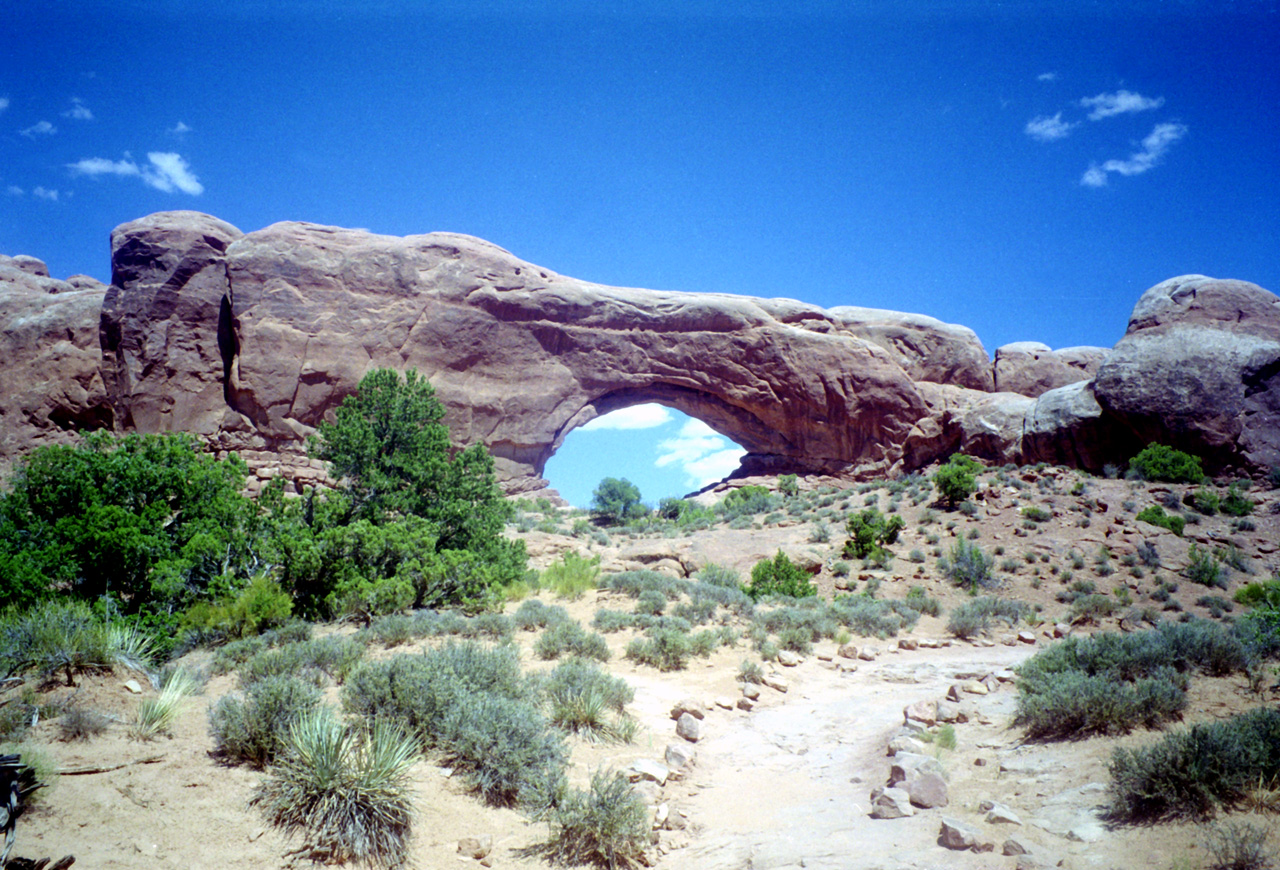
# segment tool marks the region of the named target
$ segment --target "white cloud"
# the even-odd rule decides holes
[[[51,190],[38,186],[32,190],[32,194],[36,197],[44,200],[56,202],[60,193],[56,190]]]
[[[1185,125],[1177,123],[1160,123],[1141,141],[1141,150],[1135,152],[1124,160],[1116,159],[1107,160],[1100,166],[1096,164],[1090,166],[1081,179],[1081,185],[1092,187],[1101,187],[1107,184],[1107,174],[1113,172],[1125,176],[1142,174],[1155,167],[1172,144],[1184,137],[1189,130]]]
[[[1025,133],[1037,141],[1048,142],[1065,138],[1077,124],[1063,121],[1061,111],[1053,116],[1043,116],[1037,117],[1027,123]]]
[[[1057,72],[1051,72],[1053,71],[1040,74],[1036,77],[1038,81],[1047,82],[1052,82],[1057,80],[1059,76]]]
[[[72,100],[73,105],[71,109],[62,113],[62,117],[84,121],[93,120],[94,117],[92,113],[80,98],[73,97]]]
[[[9,185],[6,190],[7,194],[13,196],[20,196],[24,194],[24,192],[22,188],[15,185]]]
[[[1114,93],[1103,93],[1093,97],[1080,99],[1080,104],[1083,108],[1090,109],[1088,120],[1096,121],[1121,114],[1150,110],[1160,107],[1164,102],[1164,97],[1148,98],[1136,93],[1125,90],[1121,90]]]
[[[5,97],[0,97],[0,113],[7,109],[10,104],[9,98]]]
[[[595,418],[581,427],[579,431],[606,430],[635,430],[653,428],[670,422],[672,418],[671,412],[666,407],[656,404],[644,404],[627,407]]]
[[[183,158],[179,154],[168,152],[149,152],[148,157],[150,166],[138,166],[127,153],[125,160],[113,161],[103,158],[86,158],[67,166],[73,173],[92,176],[111,175],[126,177],[138,177],[148,185],[164,192],[182,191],[191,195],[199,195],[204,189]]]
[[[20,135],[33,139],[40,135],[51,135],[56,133],[57,128],[48,121],[42,120],[31,126],[20,131]]]
[[[676,465],[685,474],[687,484],[696,489],[721,479],[738,467],[739,461],[746,451],[731,444],[699,419],[688,419],[675,437],[658,443],[659,455],[654,464],[658,467]]]
[[[178,121],[174,127],[168,129],[166,132],[175,136],[181,136],[186,133],[191,131],[190,127],[181,121]]]

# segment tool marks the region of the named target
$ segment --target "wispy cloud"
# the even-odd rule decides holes
[[[1137,93],[1121,90],[1113,93],[1103,93],[1096,96],[1080,99],[1080,106],[1090,110],[1088,116],[1089,120],[1095,121],[1122,114],[1140,112],[1158,108],[1164,104],[1164,97],[1148,98]]]
[[[1065,138],[1074,127],[1079,124],[1062,121],[1062,113],[1058,112],[1053,116],[1039,116],[1028,122],[1025,128],[1025,133],[1037,141],[1048,142]]]
[[[32,191],[33,196],[45,200],[54,202],[58,201],[59,193],[57,190],[52,190],[37,186]]]
[[[184,159],[175,152],[151,152],[147,154],[149,164],[139,166],[126,152],[125,159],[117,161],[101,158],[86,158],[67,166],[74,174],[90,176],[113,175],[124,177],[137,177],[150,186],[164,192],[180,191],[192,195],[200,195],[204,189]]]
[[[9,98],[5,97],[0,97],[0,113],[7,109],[10,104]]]
[[[1057,80],[1059,76],[1058,72],[1052,71],[1048,72],[1042,73],[1037,76],[1037,80],[1043,82],[1052,82]]]
[[[190,127],[180,120],[179,120],[174,127],[168,129],[166,132],[171,135],[180,137],[191,131]]]
[[[24,190],[20,187],[15,185],[8,185],[6,189],[6,193],[11,196],[21,196],[24,194]]]
[[[684,473],[687,484],[696,489],[723,478],[737,468],[740,460],[746,451],[725,439],[700,420],[688,419],[674,438],[662,440],[658,445],[659,455],[655,463],[656,467],[677,466]]]
[[[34,140],[38,136],[55,134],[57,129],[54,125],[44,119],[29,127],[20,131],[20,135]]]
[[[638,430],[658,427],[672,420],[671,412],[666,407],[656,404],[644,404],[632,406],[595,418],[581,427],[578,431],[609,430]]]
[[[62,117],[84,121],[93,120],[94,116],[93,114],[80,98],[72,97],[72,108],[61,113]]]
[[[1081,184],[1088,187],[1101,187],[1107,184],[1108,174],[1113,172],[1125,176],[1131,176],[1144,173],[1156,166],[1172,144],[1184,137],[1189,130],[1185,125],[1178,123],[1163,123],[1155,126],[1152,132],[1141,141],[1141,149],[1123,160],[1117,159],[1108,160],[1100,165],[1094,163],[1086,170],[1081,179]]]

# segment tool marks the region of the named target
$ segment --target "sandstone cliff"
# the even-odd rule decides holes
[[[55,281],[31,258],[0,259],[0,310],[7,363],[0,410],[0,450],[6,459],[83,427],[194,432],[218,450],[238,450],[260,474],[316,479],[322,471],[305,457],[305,438],[371,367],[416,368],[434,383],[457,441],[487,443],[509,491],[537,489],[544,464],[573,428],[619,407],[656,400],[699,418],[749,450],[748,467],[868,475],[917,468],[960,448],[996,461],[1052,461],[1094,468],[1125,457],[1147,440],[1167,440],[1206,453],[1213,467],[1280,464],[1280,299],[1252,284],[1193,276],[1168,281],[1143,294],[1125,337],[1113,351],[1021,343],[1000,348],[993,364],[972,330],[919,315],[852,307],[826,310],[791,300],[615,288],[558,275],[479,239],[442,232],[401,238],[289,221],[247,234],[216,218],[193,212],[168,212],[124,224],[112,233],[112,286]]]

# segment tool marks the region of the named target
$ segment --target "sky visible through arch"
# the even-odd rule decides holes
[[[614,285],[794,298],[822,306],[857,305],[919,312],[974,328],[989,352],[1010,341],[1037,340],[1055,347],[1114,344],[1143,289],[1187,272],[1245,279],[1280,290],[1280,18],[1276,0],[819,0],[715,2],[711,0],[420,0],[274,0],[43,0],[6,5],[0,29],[0,253],[40,256],[56,278],[83,272],[108,281],[110,228],[152,212],[179,208],[206,211],[249,231],[283,220],[305,220],[398,235],[443,230],[473,234],[563,274]],[[672,432],[635,429],[626,456],[649,456]]]

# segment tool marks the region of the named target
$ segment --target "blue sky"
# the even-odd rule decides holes
[[[1160,280],[1192,271],[1280,288],[1280,17],[1275,0],[1236,2],[983,2],[979,0],[740,2],[392,2],[121,0],[9,4],[0,34],[0,253],[38,255],[57,277],[82,272],[109,279],[108,233],[121,222],[163,209],[198,208],[249,231],[286,218],[360,227],[396,235],[444,229],[474,234],[564,274],[617,285],[790,297],[825,306],[852,304],[921,312],[974,328],[989,351],[1012,340],[1040,340],[1055,347],[1115,343],[1140,292]],[[664,427],[573,433],[565,450],[590,437],[629,437],[639,469],[615,468],[641,481],[686,422],[675,417]],[[641,488],[652,500],[670,493],[671,482]],[[662,466],[678,478],[692,459]]]

